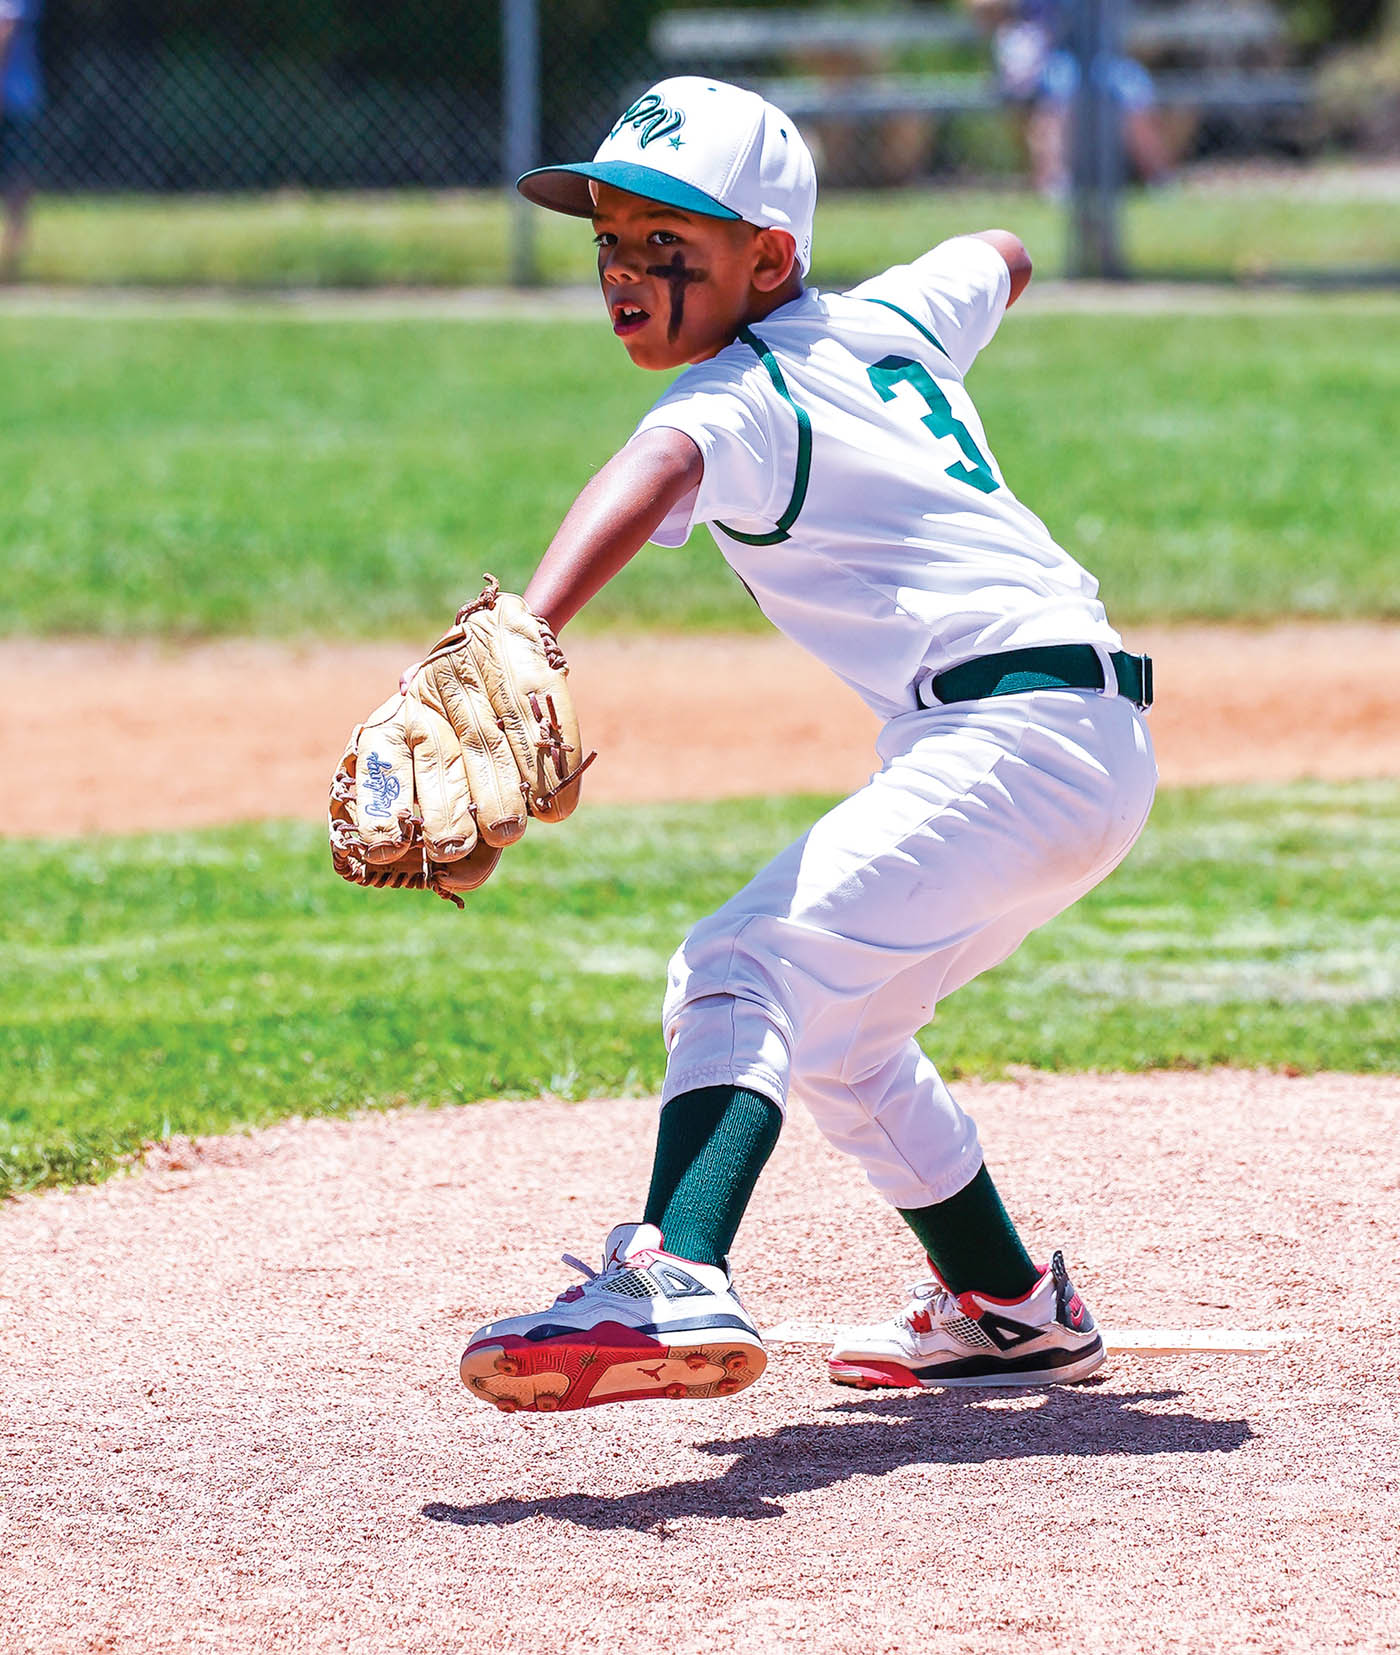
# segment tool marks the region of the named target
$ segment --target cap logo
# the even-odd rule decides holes
[[[638,131],[638,146],[644,149],[652,142],[677,132],[685,121],[684,111],[668,107],[656,92],[648,92],[634,102],[621,116],[609,136],[614,139],[624,127],[629,125]],[[680,147],[680,139],[672,137],[672,147]]]

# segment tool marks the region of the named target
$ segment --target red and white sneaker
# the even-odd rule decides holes
[[[473,1336],[460,1362],[461,1379],[473,1395],[505,1412],[571,1410],[608,1403],[657,1398],[705,1398],[732,1395],[758,1379],[767,1364],[762,1341],[723,1269],[683,1259],[664,1251],[662,1233],[651,1224],[625,1224],[612,1229],[605,1246],[602,1269],[597,1273],[569,1254],[563,1258],[588,1279],[560,1294],[548,1311],[490,1322]]]
[[[829,1376],[834,1382],[862,1387],[1010,1386],[1076,1382],[1093,1373],[1105,1360],[1105,1348],[1090,1311],[1071,1283],[1061,1252],[1056,1252],[1048,1269],[1027,1296],[1007,1301],[972,1292],[952,1294],[938,1277],[910,1285],[910,1300],[898,1317],[882,1325],[849,1330],[838,1338],[829,1358]]]

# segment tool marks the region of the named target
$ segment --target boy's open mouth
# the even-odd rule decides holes
[[[622,336],[633,333],[643,326],[649,318],[649,313],[644,309],[634,304],[623,302],[614,307],[612,316],[615,335]]]

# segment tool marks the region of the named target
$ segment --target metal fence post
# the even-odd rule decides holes
[[[516,178],[539,162],[539,33],[537,0],[501,0],[503,40],[503,93],[502,150],[503,182],[508,204],[509,270],[511,282],[524,287],[540,281],[536,249],[536,210],[513,188]]]
[[[1071,172],[1072,188],[1067,269],[1072,276],[1106,279],[1125,275],[1119,240],[1118,207],[1123,177],[1122,114],[1110,80],[1110,65],[1121,52],[1123,0],[1073,0],[1069,44],[1078,66],[1078,84],[1070,116],[1072,124]]]

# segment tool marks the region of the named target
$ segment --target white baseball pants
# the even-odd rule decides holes
[[[751,1088],[785,1107],[790,1090],[802,1099],[830,1143],[859,1160],[874,1188],[897,1208],[916,1208],[947,1199],[973,1179],[983,1159],[975,1128],[914,1038],[946,995],[1010,955],[1027,934],[1101,881],[1128,852],[1147,818],[1157,777],[1146,723],[1128,699],[1091,691],[1046,690],[908,712],[887,723],[876,746],[884,765],[863,788],[834,808],[713,915],[697,924],[673,958],[663,1015],[668,1057],[663,1102],[692,1089],[727,1083]]]

